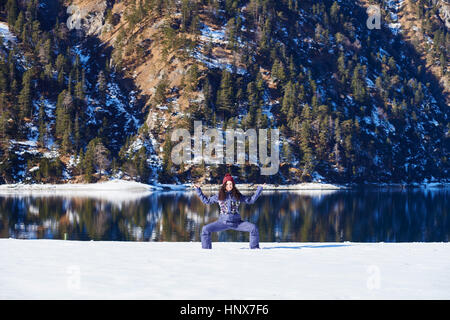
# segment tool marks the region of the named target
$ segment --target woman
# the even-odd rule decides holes
[[[260,195],[263,187],[259,186],[253,196],[246,196],[241,194],[235,186],[235,182],[231,175],[228,172],[223,179],[223,183],[218,194],[207,197],[202,193],[199,183],[194,184],[197,193],[203,203],[210,204],[217,202],[220,208],[220,215],[218,220],[206,225],[202,228],[201,239],[203,249],[212,249],[211,238],[211,233],[221,231],[232,229],[233,230],[249,232],[250,234],[250,248],[253,249],[259,248],[259,233],[255,224],[248,222],[242,220],[238,210],[240,202],[243,202],[251,204],[255,202]]]

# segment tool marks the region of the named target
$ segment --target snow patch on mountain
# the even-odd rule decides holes
[[[17,39],[10,31],[7,23],[3,22],[0,22],[0,36],[3,40],[3,45],[8,48],[10,48],[11,44],[15,44],[17,43]]]

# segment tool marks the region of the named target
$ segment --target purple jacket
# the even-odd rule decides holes
[[[226,192],[226,197],[224,201],[218,200],[218,194],[215,194],[209,197],[206,196],[202,193],[201,188],[196,188],[197,193],[202,202],[206,204],[219,203],[220,210],[220,214],[239,214],[238,209],[240,202],[244,202],[250,204],[254,203],[260,195],[263,189],[263,186],[258,186],[256,192],[252,196],[248,196],[242,195],[240,201],[236,199],[232,196],[231,192]]]

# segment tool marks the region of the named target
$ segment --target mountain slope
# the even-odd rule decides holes
[[[170,161],[170,134],[173,129],[183,127],[193,133],[193,120],[202,120],[205,128],[280,128],[281,167],[277,175],[265,177],[275,183],[323,180],[334,182],[411,182],[448,179],[449,122],[448,67],[448,27],[446,23],[447,4],[442,1],[308,1],[159,1],[40,1],[38,12],[47,7],[59,7],[58,23],[67,35],[58,45],[71,55],[72,64],[84,72],[72,74],[86,89],[76,97],[83,103],[77,128],[83,135],[78,138],[75,132],[64,135],[56,123],[48,123],[61,158],[70,157],[83,164],[78,170],[68,170],[68,161],[63,162],[67,175],[78,179],[99,179],[104,174],[144,181],[181,182],[192,179],[218,180],[228,170],[243,180],[262,180],[256,165],[196,166],[189,162],[177,167]],[[382,29],[370,29],[366,26],[368,5],[380,6]],[[57,109],[57,99],[63,90],[77,92],[66,83],[53,90],[53,109]],[[20,177],[10,175],[9,179],[40,180],[27,174],[32,162]],[[38,107],[34,111],[34,131],[39,131]],[[76,125],[76,112],[68,113],[73,129]],[[76,142],[77,147],[61,148],[65,141]],[[10,127],[9,140],[15,135]],[[35,92],[42,91],[39,83]],[[59,98],[62,106],[64,94]]]

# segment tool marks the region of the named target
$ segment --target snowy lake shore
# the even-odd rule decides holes
[[[62,191],[117,191],[134,192],[157,191],[176,191],[193,190],[193,184],[189,183],[183,184],[148,184],[132,181],[114,179],[104,182],[83,184],[83,183],[74,184],[70,183],[60,184],[25,184],[21,183],[0,185],[0,193],[4,192],[49,190]],[[348,188],[344,186],[322,183],[301,183],[303,184],[281,185],[266,184],[265,190],[338,190]],[[238,190],[254,190],[259,184],[237,184]],[[203,184],[201,189],[210,190],[218,190],[219,184]]]
[[[131,193],[138,192],[169,191],[186,191],[193,190],[193,184],[189,183],[181,184],[146,184],[138,182],[117,179],[113,179],[105,182],[91,183],[39,184],[27,184],[21,183],[0,185],[0,194],[11,193],[34,191],[49,191],[65,193],[80,192],[111,192],[115,191]],[[315,182],[304,183],[285,185],[266,184],[264,190],[280,191],[285,190],[291,191],[300,190],[340,190],[351,189],[358,186],[354,185],[343,185]],[[366,186],[373,187],[382,187],[403,189],[407,187],[428,188],[445,188],[450,186],[450,183],[427,183],[406,185],[400,184],[384,184],[366,184]],[[236,184],[237,188],[244,191],[255,190],[259,184]],[[202,190],[209,191],[218,190],[220,184],[202,184]]]
[[[450,299],[450,243],[356,243],[352,242],[320,243],[261,243],[261,250],[250,250],[246,242],[213,242],[213,250],[202,250],[199,242],[139,242],[0,239],[0,299],[211,299],[268,299],[272,300],[313,299]]]

